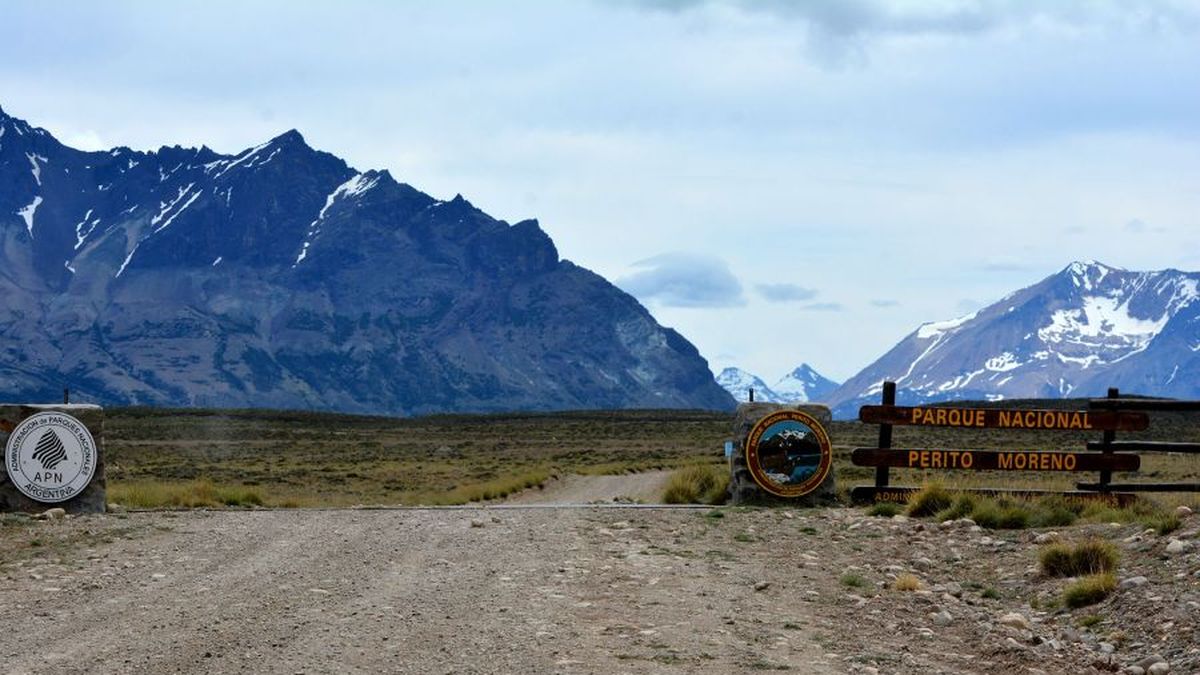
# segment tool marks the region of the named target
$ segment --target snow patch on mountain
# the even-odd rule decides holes
[[[359,195],[375,187],[378,183],[379,177],[368,173],[357,174],[336,188],[326,199],[324,204],[310,225],[296,259],[292,266],[297,266],[306,258],[312,241],[321,231],[320,226],[332,206],[340,199]]]
[[[1076,262],[1035,285],[1006,295],[1000,302],[950,321],[926,323],[832,394],[836,415],[852,416],[859,405],[877,399],[884,381],[896,381],[899,400],[914,404],[941,400],[1023,398],[1102,395],[1110,385],[1147,395],[1200,397],[1200,359],[1192,356],[1200,323],[1200,274],[1173,270],[1138,272],[1090,261]]]
[[[24,221],[30,237],[33,238],[34,218],[36,211],[44,199],[40,196],[34,196],[33,201],[28,205],[16,212]]]
[[[917,332],[917,338],[926,339],[939,336],[960,327],[973,319],[977,316],[978,312],[972,312],[972,313],[953,319],[945,321],[927,323],[920,326]]]
[[[1047,343],[1072,343],[1090,347],[1109,347],[1114,340],[1124,342],[1128,347],[1139,351],[1163,329],[1169,317],[1165,310],[1158,319],[1139,318],[1132,315],[1129,306],[1129,298],[1118,296],[1087,296],[1082,299],[1082,308],[1057,310],[1051,316],[1048,324],[1037,331],[1038,338]]]

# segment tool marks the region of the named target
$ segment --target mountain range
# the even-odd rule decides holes
[[[78,400],[110,404],[294,408],[405,415],[439,412],[643,407],[729,409],[735,402],[713,379],[706,362],[686,338],[658,324],[637,301],[599,276],[560,257],[555,245],[534,219],[511,224],[492,218],[461,197],[440,201],[380,171],[358,171],[333,155],[314,149],[294,130],[234,155],[177,146],[146,152],[122,148],[90,153],[64,146],[52,134],[0,111],[0,383],[12,401],[54,401],[66,385]]]
[[[1200,398],[1200,273],[1169,270],[1143,272],[1126,270],[1091,261],[1074,263],[1034,285],[1012,293],[995,303],[958,319],[924,324],[828,396],[836,417],[855,418],[859,405],[878,402],[884,380],[895,381],[900,405],[946,400],[1103,396],[1110,386],[1128,393],[1180,398]]]
[[[821,375],[807,364],[801,364],[769,386],[759,377],[742,369],[734,367],[725,368],[717,377],[717,382],[739,402],[749,401],[749,390],[753,388],[755,401],[777,403],[823,402],[839,385]]]

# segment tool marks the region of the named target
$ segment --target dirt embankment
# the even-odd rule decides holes
[[[149,513],[83,517],[54,522],[12,522],[0,528],[0,660],[6,673],[163,672],[246,673],[559,673],[744,672],[1059,673],[1106,672],[1160,654],[1179,673],[1200,669],[1200,563],[1195,516],[1174,536],[1188,545],[1168,554],[1169,538],[1141,533],[1136,526],[1073,528],[1061,536],[1096,534],[1116,540],[1122,549],[1121,578],[1145,577],[1091,609],[1067,611],[1049,607],[1064,583],[1037,574],[1035,532],[982,532],[964,523],[945,528],[925,522],[872,518],[852,509],[695,511],[638,509],[559,508],[553,509],[362,510]],[[914,593],[892,590],[891,579],[902,573],[917,574],[923,587]]]

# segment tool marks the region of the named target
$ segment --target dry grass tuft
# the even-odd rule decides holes
[[[904,573],[897,576],[892,585],[893,589],[898,591],[909,592],[918,590],[922,587],[922,583],[918,577],[910,573]]]
[[[125,483],[111,483],[107,489],[109,501],[133,508],[187,508],[237,506],[243,507],[262,506],[265,502],[262,494],[257,488],[242,486],[218,486],[206,479],[183,482],[141,481]]]
[[[724,503],[729,482],[729,474],[724,465],[694,464],[676,470],[669,478],[663,494],[663,502],[669,504],[684,504],[697,503],[715,505]]]
[[[911,497],[908,506],[908,515],[915,517],[925,517],[932,516],[951,507],[955,501],[952,493],[939,483],[929,483]]]
[[[1063,592],[1063,601],[1069,608],[1077,608],[1092,605],[1102,601],[1115,590],[1117,583],[1115,575],[1111,572],[1104,572],[1083,577],[1068,586]]]
[[[1119,553],[1115,545],[1110,542],[1097,539],[1090,539],[1077,544],[1055,543],[1043,547],[1039,553],[1039,562],[1042,572],[1048,576],[1069,577],[1097,574],[1115,570],[1119,557]]]

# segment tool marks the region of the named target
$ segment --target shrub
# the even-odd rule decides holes
[[[935,519],[941,522],[960,519],[970,516],[972,512],[976,509],[978,501],[975,496],[968,494],[962,494],[955,499],[952,505],[936,513]]]
[[[1037,527],[1062,527],[1074,524],[1084,507],[1079,500],[1069,500],[1059,496],[1044,498],[1033,503],[1034,511],[1032,517],[1032,526]]]
[[[1048,576],[1066,577],[1098,574],[1113,571],[1116,567],[1119,557],[1117,549],[1112,543],[1095,538],[1078,544],[1055,543],[1043,547],[1038,555],[1041,571]]]
[[[663,494],[664,503],[673,504],[700,503],[714,505],[724,503],[729,482],[729,476],[723,465],[694,464],[680,468],[671,474]]]
[[[914,575],[909,573],[902,573],[893,582],[893,589],[900,591],[915,591],[920,589],[922,585],[920,579]]]
[[[916,517],[926,517],[931,516],[950,507],[954,501],[953,495],[943,486],[938,483],[932,483],[925,486],[911,497],[908,504],[908,515]]]
[[[1117,581],[1115,576],[1111,571],[1083,577],[1066,587],[1063,592],[1063,601],[1068,607],[1077,608],[1095,604],[1103,600],[1116,589]]]
[[[867,583],[864,577],[856,573],[848,572],[841,576],[839,580],[842,585],[853,588],[863,588]]]
[[[898,504],[893,502],[877,502],[867,510],[867,514],[872,516],[885,517],[891,517],[897,515],[902,511],[902,507]]]
[[[1115,545],[1107,541],[1096,539],[1091,539],[1076,545],[1072,557],[1076,575],[1083,574],[1094,574],[1102,572],[1110,572],[1115,570],[1119,557],[1119,553]]]
[[[1073,547],[1065,543],[1052,543],[1042,548],[1039,553],[1039,563],[1042,573],[1048,576],[1075,576],[1072,558]]]
[[[971,517],[979,526],[990,529],[1023,529],[1029,526],[1030,514],[1027,509],[1017,504],[1002,500],[987,500],[979,503],[971,513]]]
[[[1174,513],[1166,513],[1150,516],[1144,519],[1143,523],[1146,527],[1154,529],[1160,535],[1165,535],[1175,531],[1181,526],[1181,521],[1178,515]]]

